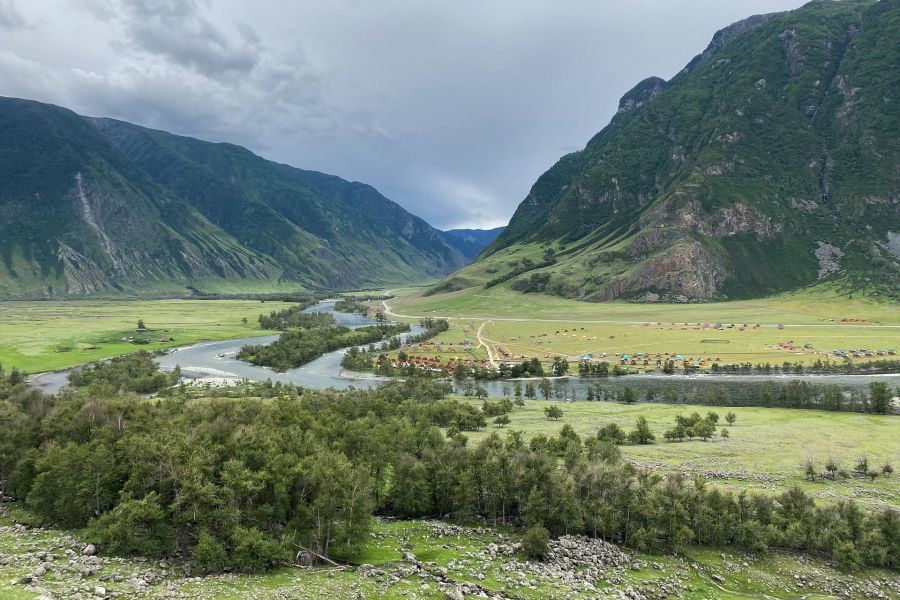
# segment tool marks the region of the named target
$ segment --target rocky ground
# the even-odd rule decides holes
[[[603,541],[580,536],[565,536],[552,542],[547,560],[539,562],[525,560],[516,534],[487,527],[467,527],[435,521],[377,521],[363,564],[327,569],[283,569],[262,575],[224,574],[198,577],[187,562],[104,556],[102,550],[66,532],[18,524],[7,508],[0,505],[0,600],[25,598],[95,600],[99,598],[346,598],[351,600],[374,598],[462,600],[468,598],[506,599],[569,598],[593,598],[611,600],[656,600],[666,598],[900,598],[900,575],[882,572],[847,575],[809,558],[793,556],[764,557],[706,550],[687,557],[654,557],[635,554]]]

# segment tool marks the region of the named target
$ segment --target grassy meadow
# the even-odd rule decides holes
[[[16,367],[30,373],[62,369],[134,351],[180,346],[201,341],[253,336],[269,333],[260,329],[257,320],[259,313],[282,309],[291,305],[285,302],[242,300],[144,300],[140,301],[66,301],[0,302],[0,363],[6,368]],[[125,337],[134,336],[139,318],[150,331],[140,336],[156,339],[167,338],[171,341],[139,345],[121,340]]]
[[[866,504],[900,506],[900,474],[877,478],[874,482],[853,476],[847,479],[808,481],[804,477],[804,463],[811,458],[820,473],[829,457],[833,457],[843,470],[852,471],[860,457],[866,456],[874,469],[888,462],[900,468],[900,420],[896,416],[779,408],[739,407],[734,408],[646,403],[626,404],[606,402],[568,402],[527,400],[525,407],[516,407],[510,415],[511,423],[502,430],[491,423],[482,431],[465,433],[473,444],[494,432],[519,431],[528,439],[536,435],[555,436],[566,423],[583,437],[593,436],[604,425],[615,423],[627,431],[633,428],[637,416],[646,417],[656,437],[655,443],[648,445],[622,445],[624,458],[662,472],[678,472],[706,477],[711,481],[735,488],[762,491],[780,491],[797,484],[821,499],[852,498]],[[704,414],[712,410],[720,415],[719,428],[729,430],[729,439],[723,439],[718,435],[709,442],[699,441],[666,442],[663,433],[674,426],[675,415]],[[564,414],[558,422],[547,419],[543,410],[550,405],[560,406]],[[727,426],[724,419],[726,412],[734,412],[738,418],[733,426]],[[463,400],[480,407],[480,401],[459,397]]]
[[[726,364],[746,362],[780,364],[786,361],[810,363],[831,359],[833,349],[900,350],[900,306],[861,298],[849,299],[824,286],[759,300],[700,304],[654,304],[614,303],[594,304],[537,294],[523,294],[500,286],[486,290],[468,290],[431,296],[413,293],[389,301],[390,310],[407,318],[434,316],[451,318],[451,328],[434,341],[446,344],[457,344],[483,325],[482,339],[499,356],[501,347],[513,358],[565,356],[574,361],[588,353],[595,358],[644,352],[652,355],[670,353]],[[483,349],[479,358],[487,357]]]

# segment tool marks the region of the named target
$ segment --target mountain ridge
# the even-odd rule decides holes
[[[303,288],[351,289],[358,286],[406,282],[437,277],[464,265],[467,259],[437,230],[381,195],[371,186],[268,161],[239,146],[227,143],[211,143],[111,119],[84,117],[62,107],[22,99],[0,98],[0,148],[5,158],[0,171],[6,183],[0,191],[0,210],[5,216],[0,228],[0,296],[7,298],[42,298],[127,294],[184,295],[188,286],[206,289]]]
[[[445,236],[452,245],[462,252],[467,259],[471,260],[477,257],[481,252],[485,248],[505,230],[505,226],[501,226],[489,229],[456,229],[444,230]]]
[[[816,1],[794,11],[752,17],[720,30],[706,49],[670,80],[648,77],[625,94],[609,125],[592,137],[583,150],[564,156],[536,181],[503,233],[472,263],[434,290],[503,283],[521,291],[541,292],[593,301],[617,299],[695,301],[761,296],[810,285],[827,278],[842,279],[849,288],[866,289],[895,298],[900,297],[900,269],[889,242],[900,228],[900,148],[896,137],[900,106],[895,100],[900,80],[893,66],[900,60],[900,48],[883,41],[900,37],[900,2],[894,0]]]

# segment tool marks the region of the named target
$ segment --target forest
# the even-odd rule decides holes
[[[581,533],[649,552],[676,552],[692,545],[733,545],[754,553],[772,548],[793,549],[828,557],[847,567],[864,565],[900,568],[900,515],[894,508],[864,508],[849,500],[819,502],[797,487],[776,495],[730,492],[678,474],[663,476],[622,461],[615,441],[604,435],[582,437],[565,424],[555,436],[536,436],[527,442],[519,432],[493,433],[472,446],[457,427],[440,428],[478,411],[447,398],[448,386],[425,380],[394,382],[373,390],[315,391],[276,384],[251,384],[223,391],[175,387],[150,402],[132,394],[89,388],[53,398],[25,388],[20,376],[0,376],[0,490],[15,497],[42,522],[68,528],[87,528],[88,536],[110,552],[160,557],[182,552],[203,572],[232,568],[254,572],[289,562],[303,549],[337,560],[351,560],[366,544],[374,514],[404,518],[443,515],[547,532],[552,536]]]

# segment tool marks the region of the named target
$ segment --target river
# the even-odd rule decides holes
[[[366,388],[380,385],[385,379],[369,375],[342,372],[341,361],[347,349],[330,352],[298,368],[279,373],[269,368],[255,365],[236,359],[237,352],[243,345],[272,343],[280,334],[266,336],[207,342],[176,349],[156,359],[162,370],[171,370],[180,365],[183,377],[196,380],[222,381],[243,379],[279,382],[317,389],[331,388],[344,389],[351,387]],[[588,387],[619,390],[628,385],[643,395],[646,390],[655,389],[659,393],[670,387],[683,398],[702,398],[717,388],[736,400],[753,393],[756,386],[779,385],[795,379],[818,384],[839,384],[846,391],[867,385],[873,381],[886,381],[895,389],[900,383],[900,374],[868,375],[804,375],[634,374],[622,377],[595,378],[567,377],[554,379],[554,396],[586,400]],[[322,312],[332,314],[338,324],[352,328],[375,324],[375,320],[359,314],[334,311],[335,300],[328,300],[307,308],[304,312]],[[55,393],[66,385],[69,370],[38,375],[32,379],[32,384],[49,394]],[[512,391],[515,381],[485,381],[477,383],[486,389],[490,396],[502,396],[505,387]],[[411,332],[401,335],[401,339],[422,332],[422,326],[412,324]],[[456,384],[457,391],[462,391],[462,386]]]

